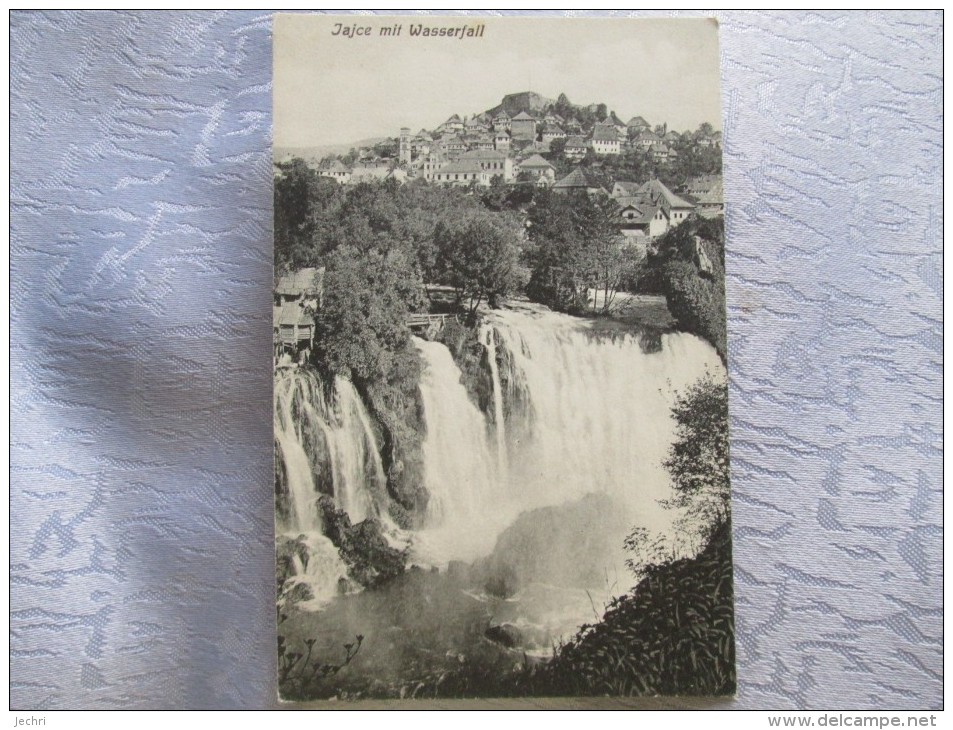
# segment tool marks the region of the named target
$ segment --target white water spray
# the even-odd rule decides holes
[[[274,432],[291,514],[278,526],[282,537],[298,540],[306,549],[307,561],[295,554],[294,561],[295,574],[288,582],[289,589],[297,583],[306,583],[315,598],[299,603],[302,608],[318,608],[339,593],[340,583],[347,575],[347,569],[336,548],[324,534],[317,502],[320,495],[314,477],[323,474],[330,484],[336,508],[345,511],[353,523],[379,514],[375,495],[384,495],[385,477],[378,447],[369,416],[353,385],[347,380],[336,378],[330,393],[326,394],[316,375],[304,368],[281,372],[276,378],[275,391]]]
[[[498,428],[489,430],[482,415],[467,397],[459,371],[445,346],[417,341],[427,363],[421,387],[428,433],[424,445],[427,488],[444,508],[429,517],[423,543],[430,548],[432,535],[443,533],[453,538],[434,540],[444,552],[443,559],[471,560],[492,551],[496,538],[521,512],[566,503],[593,493],[606,493],[630,520],[663,532],[670,531],[673,517],[658,501],[672,496],[670,477],[663,465],[676,428],[670,411],[676,397],[707,372],[723,376],[724,368],[712,346],[692,335],[681,333],[662,335],[660,352],[645,352],[637,336],[621,333],[614,336],[594,334],[590,322],[524,304],[520,308],[489,312],[479,336],[487,351],[494,391],[494,418]],[[504,399],[514,394],[500,383],[519,383],[528,409],[510,408],[511,418],[524,417],[519,441],[505,438]],[[500,375],[495,348],[505,347],[508,372]],[[508,459],[491,459],[492,453],[508,455]]]

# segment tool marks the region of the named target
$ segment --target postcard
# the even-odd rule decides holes
[[[712,19],[594,19],[280,14],[274,22],[274,404],[278,686],[282,701],[429,698],[732,695],[736,684],[731,542],[721,113],[717,22]]]

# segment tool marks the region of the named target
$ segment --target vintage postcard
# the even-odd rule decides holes
[[[274,400],[278,683],[281,700],[416,698],[731,695],[735,689],[726,359],[724,221],[718,27],[713,19],[579,19],[277,15],[274,26]]]

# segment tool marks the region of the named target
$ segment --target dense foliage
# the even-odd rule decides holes
[[[537,193],[528,211],[528,228],[531,245],[527,248],[526,261],[532,275],[525,291],[529,297],[554,309],[574,313],[595,312],[597,306],[593,291],[603,294],[601,311],[608,311],[614,296],[634,262],[627,253],[618,224],[618,205],[606,195],[588,195],[583,192],[564,194],[544,190]]]
[[[458,301],[464,305],[469,316],[474,317],[480,304],[486,302],[493,307],[513,291],[518,283],[518,255],[521,232],[518,223],[507,215],[481,212],[462,216],[457,220],[437,225],[434,235],[436,250],[435,279],[451,286],[457,291]]]
[[[649,252],[643,277],[640,284],[644,289],[657,291],[665,295],[671,312],[681,329],[698,335],[709,341],[717,350],[723,361],[727,360],[727,340],[725,298],[724,218],[707,219],[696,216],[661,236]]]
[[[533,694],[572,695],[727,695],[735,691],[733,592],[730,526],[722,521],[700,555],[648,568],[646,575],[632,593],[613,601],[600,623],[583,628],[575,639],[562,647],[551,662],[521,680]]]
[[[709,376],[700,380],[678,398],[672,410],[677,424],[676,440],[664,465],[672,475],[676,494],[671,506],[683,510],[702,525],[719,524],[727,520],[730,501],[730,473],[728,419],[728,394],[726,384]]]

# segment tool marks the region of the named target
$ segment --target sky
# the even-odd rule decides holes
[[[604,103],[624,121],[641,114],[651,125],[667,122],[669,130],[684,131],[705,122],[721,130],[720,74],[717,25],[713,19],[597,19],[406,16],[400,17],[278,14],[274,26],[274,143],[276,147],[304,147],[346,143],[372,137],[396,137],[401,127],[433,129],[452,114],[469,115],[497,105],[505,94],[532,91],[554,99],[562,92],[575,104]],[[481,38],[430,38],[409,36],[411,23],[434,27],[487,26]],[[369,36],[332,35],[336,24],[372,29]],[[379,29],[396,24],[403,26],[400,36],[380,37]]]

